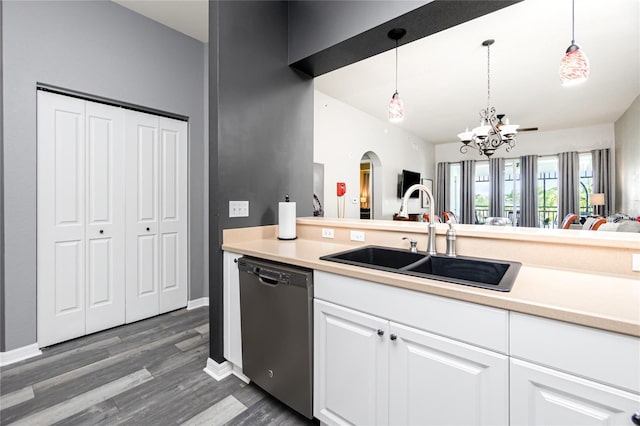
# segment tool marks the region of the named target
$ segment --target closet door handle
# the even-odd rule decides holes
[[[102,234],[104,233],[104,230],[100,229],[102,230],[99,230],[99,233]]]
[[[147,226],[146,231],[150,231],[150,227],[148,227]]]

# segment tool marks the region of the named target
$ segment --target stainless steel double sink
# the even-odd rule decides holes
[[[510,292],[522,263],[516,262],[462,256],[452,257],[411,252],[407,250],[376,246],[366,246],[320,257],[319,259],[380,270],[453,283],[505,292]]]

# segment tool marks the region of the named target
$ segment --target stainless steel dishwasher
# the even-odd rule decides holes
[[[238,260],[240,280],[240,291],[243,373],[259,386],[290,407],[309,418],[313,418],[312,406],[313,370],[313,275],[311,270],[249,257],[243,257]]]

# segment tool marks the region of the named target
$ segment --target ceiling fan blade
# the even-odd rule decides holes
[[[527,128],[521,128],[516,131],[520,132],[535,131],[537,131],[540,129],[538,127],[531,127]]]

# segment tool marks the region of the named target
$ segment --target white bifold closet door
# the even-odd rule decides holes
[[[122,109],[45,92],[38,91],[38,139],[37,216],[38,342],[41,347],[121,324],[125,321],[125,263],[124,154],[124,117]]]
[[[134,321],[186,306],[187,300],[187,132],[187,123],[180,121],[139,112],[127,111],[126,122],[126,206],[127,226],[126,249],[127,256],[126,265],[127,287],[126,322]]]
[[[187,302],[187,122],[176,120],[38,90],[37,265],[37,303],[38,345],[42,347],[186,306]]]

